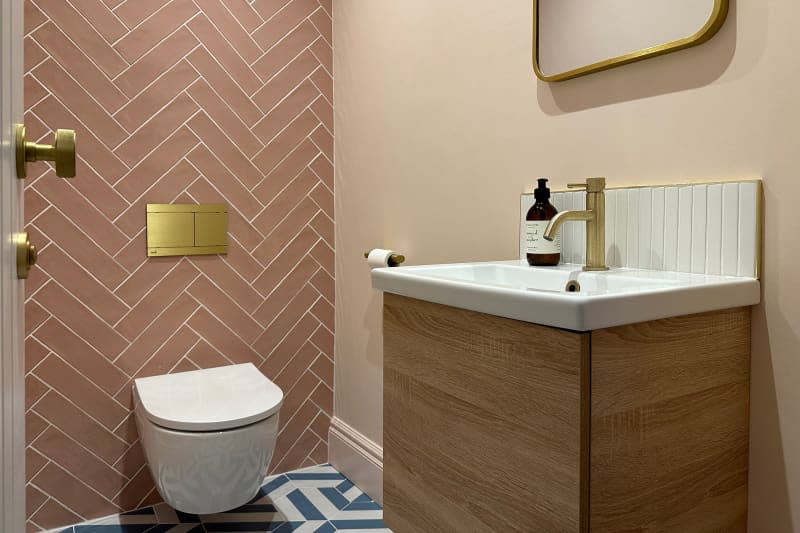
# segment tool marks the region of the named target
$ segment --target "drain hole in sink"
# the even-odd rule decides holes
[[[576,280],[572,280],[568,282],[567,283],[565,289],[566,292],[580,292],[580,283]]]

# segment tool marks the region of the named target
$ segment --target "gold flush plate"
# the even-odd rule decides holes
[[[227,254],[228,207],[223,204],[146,204],[147,226],[147,256],[170,256]]]

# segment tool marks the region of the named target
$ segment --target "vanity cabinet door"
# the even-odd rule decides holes
[[[386,293],[384,301],[384,521],[396,533],[446,533],[538,531],[565,532],[586,531],[588,480],[588,380],[589,334],[571,332],[425,302]]]
[[[592,533],[625,531],[726,532],[746,531],[747,509],[749,371],[750,349],[750,307],[640,323],[592,332],[591,427],[591,497],[590,524]]]

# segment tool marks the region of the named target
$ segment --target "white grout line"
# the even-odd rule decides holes
[[[220,3],[230,15],[235,22],[242,30],[251,40],[256,46],[259,50],[263,50],[256,40],[252,38],[251,32],[248,32],[246,28],[240,23],[240,18],[233,13],[225,2],[220,2]],[[252,11],[263,23],[264,21],[260,14],[251,6]]]
[[[207,14],[198,6],[201,11],[202,16],[207,20],[222,39],[230,48],[236,56],[238,56],[241,61],[259,82],[263,85],[263,81],[259,75],[255,72],[253,70],[250,63],[240,54],[238,48],[232,44],[228,38]],[[197,40],[205,46],[205,42],[192,29],[187,26],[187,28]],[[261,49],[249,35],[248,36],[253,43],[256,44],[259,49]],[[222,7],[227,10],[224,6],[224,3],[221,2]],[[226,68],[225,72],[229,72]],[[250,97],[253,94],[249,94]]]

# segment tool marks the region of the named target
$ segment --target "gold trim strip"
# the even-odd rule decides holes
[[[545,75],[540,68],[538,56],[538,0],[533,0],[533,69],[539,79],[548,82],[562,81],[597,72],[649,58],[699,45],[711,39],[719,30],[725,22],[729,9],[729,0],[715,0],[714,8],[706,24],[696,33],[688,37],[637,51],[561,73],[552,75]]]
[[[763,184],[763,178],[747,178],[737,179],[704,181],[688,181],[682,182],[660,183],[644,184],[622,185],[608,186],[605,190],[635,189],[640,188],[654,188],[681,187],[699,185],[711,185],[737,183],[755,183]],[[552,193],[576,192],[574,189],[564,188],[562,189],[552,189]],[[520,196],[532,196],[534,192],[523,192]],[[758,186],[763,187],[763,185]]]

